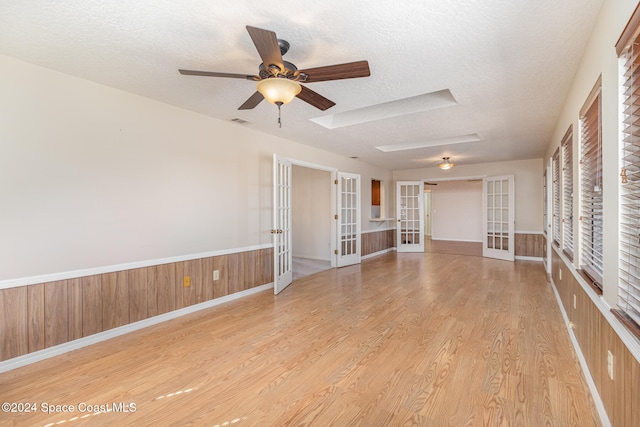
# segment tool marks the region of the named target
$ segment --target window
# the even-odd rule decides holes
[[[572,149],[573,131],[571,125],[562,140],[561,144],[562,156],[562,191],[563,211],[562,225],[563,239],[563,251],[572,261],[573,259],[573,204],[573,160]]]
[[[622,125],[623,135],[621,151],[620,204],[619,208],[620,218],[619,257],[618,312],[625,324],[632,326],[631,330],[640,336],[638,332],[640,323],[640,131],[638,127],[640,119],[640,100],[638,96],[640,89],[640,38],[638,34],[640,15],[637,9],[616,47],[623,70],[622,81],[622,98],[623,106]]]
[[[581,128],[580,191],[581,198],[580,225],[580,268],[593,282],[596,287],[602,290],[603,261],[602,206],[602,149],[601,126],[601,85],[599,80],[598,83],[590,95],[581,111],[580,120]]]
[[[543,232],[546,236],[548,225],[548,198],[547,177],[547,173],[546,168],[543,174]]]
[[[560,222],[561,218],[560,211],[560,177],[559,154],[559,150],[556,150],[552,158],[552,194],[553,198],[552,205],[552,229],[553,241],[558,247],[560,244]]]

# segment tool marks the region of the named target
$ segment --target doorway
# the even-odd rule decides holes
[[[331,268],[332,244],[331,238],[332,230],[331,226],[332,198],[332,173],[329,171],[311,168],[294,164],[292,170],[292,255],[293,281]]]
[[[361,258],[360,251],[361,226],[360,175],[342,172],[335,169],[290,159],[273,153],[273,227],[270,232],[273,236],[274,294],[278,294],[293,282],[293,236],[302,235],[306,244],[309,234],[314,232],[317,221],[324,222],[325,215],[329,219],[331,232],[320,240],[320,247],[328,236],[330,243],[330,267],[338,267],[360,263]],[[307,188],[298,193],[298,197],[293,201],[293,187],[300,178],[293,180],[293,166],[310,169],[299,173],[312,174],[309,170],[327,172],[331,175],[322,174],[318,182],[323,182],[327,176],[332,176],[329,182],[330,194],[330,211],[323,208],[307,211],[307,215],[298,216],[305,223],[313,224],[308,233],[293,232],[293,223],[294,201],[298,204],[297,211],[300,212],[301,206],[314,206],[313,200],[324,200],[319,194],[324,191],[315,192]],[[315,257],[313,248],[310,255],[303,250],[303,255]],[[320,261],[324,261],[324,248],[320,252]],[[314,218],[317,212],[319,220],[308,221],[309,217]],[[323,184],[319,184],[321,188],[328,188]]]
[[[429,198],[429,202],[425,201],[425,217],[429,213],[430,233],[425,240],[425,252],[434,253],[482,256],[482,179],[473,179],[462,179],[433,181],[425,182],[425,199]]]

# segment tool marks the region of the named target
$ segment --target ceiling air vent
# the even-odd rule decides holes
[[[238,118],[234,118],[230,120],[233,122],[235,122],[240,124],[244,124],[249,123],[248,121]]]

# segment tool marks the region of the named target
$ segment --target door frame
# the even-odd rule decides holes
[[[340,171],[336,168],[299,160],[273,153],[273,156],[290,162],[291,166],[296,166],[330,172],[332,177],[331,188],[331,212],[326,213],[334,219],[337,214],[337,199],[339,194],[337,185],[339,172],[345,172]],[[331,252],[330,256],[331,262],[331,267],[335,268],[339,266],[338,229],[339,220],[331,220]],[[360,196],[358,202],[360,207],[359,211],[360,215],[358,219],[361,228],[361,195],[362,189],[358,188]],[[357,245],[361,245],[361,229],[359,229],[358,237],[359,241]],[[274,246],[274,265],[276,265],[276,261],[277,254],[276,249]],[[275,218],[272,216],[271,223],[275,226]],[[275,178],[272,187],[272,191],[276,184]],[[360,256],[357,263],[362,261]],[[275,200],[274,203],[273,209],[275,209]],[[274,274],[277,272],[274,269]],[[353,174],[359,176],[359,174]]]
[[[400,253],[403,252],[420,252],[424,253],[425,248],[424,223],[424,191],[425,185],[422,180],[403,180],[401,181],[396,181],[396,213],[397,217],[396,224],[396,251]],[[417,199],[418,217],[417,221],[419,226],[418,231],[418,237],[419,243],[402,244],[403,235],[402,231],[401,204],[401,187],[404,186],[417,186],[418,190],[416,195]],[[406,219],[415,223],[416,219]],[[409,235],[408,230],[405,235]],[[406,209],[412,209],[410,206]],[[413,234],[416,234],[413,228]]]
[[[509,261],[515,261],[515,176],[511,174],[509,175],[488,176],[483,179],[483,210],[482,214],[483,226],[483,257],[499,259]],[[488,227],[487,229],[488,219],[487,214],[488,210],[487,199],[488,199],[487,184],[487,180],[498,181],[507,181],[509,190],[508,193],[508,216],[507,221],[500,220],[508,224],[508,250],[489,248],[487,242],[488,234]],[[499,232],[503,233],[502,228]]]
[[[337,178],[338,169],[336,168],[326,166],[298,160],[286,157],[283,157],[288,159],[292,164],[293,166],[297,166],[329,172],[331,173],[332,184]],[[337,250],[337,228],[336,221],[331,221],[331,267],[334,268],[337,266],[337,257],[335,254],[335,250]],[[327,215],[333,216],[337,208],[337,192],[336,185],[331,184],[331,212],[328,212]]]
[[[360,174],[338,171],[334,181],[336,192],[335,203],[336,201],[335,218],[333,222],[336,226],[336,240],[337,244],[335,252],[336,267],[342,267],[361,263],[361,238],[362,216],[361,204],[362,192],[362,180]],[[356,248],[355,252],[347,255],[343,255],[342,232],[342,228],[344,219],[342,215],[345,207],[342,204],[343,188],[342,190],[343,178],[356,181],[355,192],[356,195],[355,206],[349,206],[348,209],[355,209],[356,215],[355,222]]]

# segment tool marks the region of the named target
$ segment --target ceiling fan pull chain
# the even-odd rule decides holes
[[[278,120],[279,128],[283,127],[282,126],[281,119],[281,107],[282,103],[281,102],[277,102],[276,104],[278,108]]]

